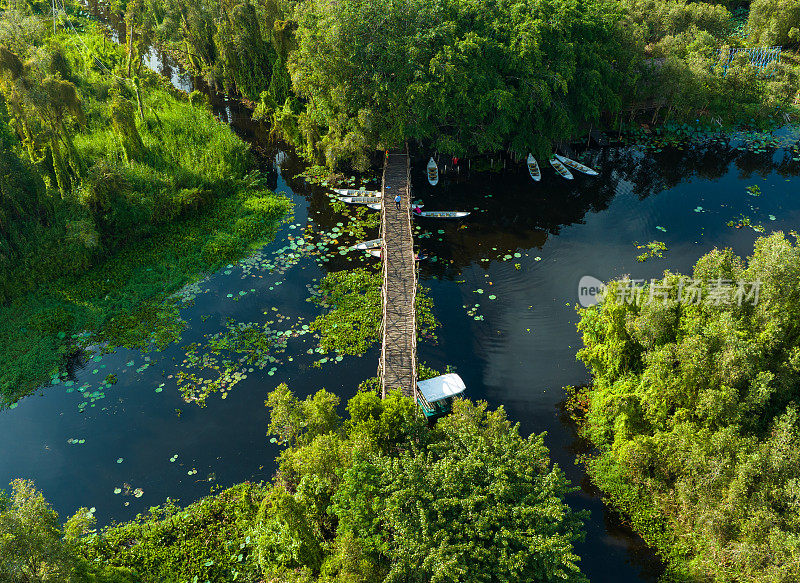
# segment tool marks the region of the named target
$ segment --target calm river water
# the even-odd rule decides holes
[[[738,138],[658,151],[621,147],[583,152],[582,160],[601,171],[598,177],[578,176],[569,183],[544,166],[542,183],[533,184],[522,164],[510,165],[501,173],[470,173],[466,167],[432,187],[425,181],[424,166],[428,153],[421,152],[413,167],[414,193],[432,210],[473,210],[471,217],[458,222],[419,220],[425,236],[417,239],[421,249],[432,257],[420,266],[421,283],[430,288],[441,327],[437,341],[419,345],[419,359],[440,370],[449,365],[466,381],[468,397],[504,407],[523,433],[544,432],[552,456],[579,488],[568,502],[591,511],[585,542],[578,545],[584,571],[594,583],[655,581],[663,570],[658,560],[602,501],[574,460],[581,447],[559,407],[563,386],[588,382],[587,369],[574,358],[581,341],[575,328],[578,281],[586,274],[604,280],[628,274],[635,278],[658,277],[664,269],[688,272],[698,257],[718,245],[747,256],[758,233],[748,227],[736,229],[725,224],[743,214],[769,231],[796,229],[800,221],[798,131],[786,128],[776,134],[777,145],[746,145]],[[119,351],[75,369],[69,380],[41,390],[0,415],[0,439],[7,444],[0,458],[0,485],[18,477],[32,478],[64,518],[80,506],[94,507],[100,524],[127,519],[170,497],[189,504],[215,487],[270,478],[279,449],[266,438],[267,414],[263,404],[267,392],[283,381],[302,397],[323,387],[347,401],[360,381],[375,374],[379,351],[313,366],[321,355],[307,353],[315,344],[311,335],[292,337],[274,365],[251,372],[223,398],[212,394],[205,408],[185,403],[177,392],[175,376],[191,342],[202,345],[228,321],[262,323],[269,320],[286,329],[316,316],[307,288],[328,271],[377,261],[335,252],[326,263],[320,257],[297,252],[299,234],[309,223],[314,233],[332,233],[344,219],[332,211],[323,189],[293,178],[304,167],[291,151],[269,149],[240,110],[226,106],[223,113],[240,133],[255,144],[276,188],[296,202],[295,215],[256,259],[229,266],[200,283],[182,315],[189,325],[180,342],[160,352]],[[655,240],[666,242],[665,258],[638,263],[636,245]],[[120,382],[105,389],[98,385],[111,372]],[[745,188],[758,184],[762,194],[754,198]],[[287,253],[296,255],[289,265],[280,261]],[[336,244],[350,244],[353,239],[339,236]]]

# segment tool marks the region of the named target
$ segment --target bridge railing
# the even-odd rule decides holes
[[[411,214],[411,205],[412,199],[411,184],[410,158],[408,155],[408,147],[406,144],[407,178],[407,216],[409,231],[412,241],[411,249],[410,249],[413,268],[412,306],[411,304],[412,315],[411,319],[412,325],[412,345],[411,356],[412,360],[411,391],[411,395],[416,403],[417,397],[417,337],[416,314],[416,299],[418,283],[418,262],[416,261],[413,243],[413,226]]]
[[[381,255],[382,277],[381,290],[382,312],[382,317],[380,330],[381,342],[381,349],[380,360],[378,369],[379,375],[379,379],[382,393],[380,397],[385,398],[384,392],[385,386],[386,341],[385,340],[386,333],[387,315],[387,282],[388,278],[387,265],[387,259],[385,226],[386,222],[385,217],[386,211],[385,186],[387,162],[388,162],[388,150],[384,160],[381,188],[381,217],[379,235],[381,239]]]

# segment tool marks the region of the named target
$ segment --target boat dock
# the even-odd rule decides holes
[[[385,160],[382,182],[381,224],[383,285],[382,290],[382,344],[379,368],[382,398],[392,390],[399,388],[405,396],[416,398],[416,338],[415,301],[417,285],[417,276],[411,224],[410,193],[410,160],[406,149],[390,150]],[[394,197],[399,194],[402,199],[399,211],[396,207]]]

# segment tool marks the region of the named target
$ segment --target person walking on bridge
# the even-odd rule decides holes
[[[399,211],[401,207],[400,205],[401,201],[401,197],[400,194],[397,194],[394,199],[396,206],[396,207]]]

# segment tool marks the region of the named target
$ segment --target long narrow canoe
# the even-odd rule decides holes
[[[455,211],[424,211],[418,214],[412,212],[413,216],[417,216],[431,218],[462,218],[468,216],[471,212]]]
[[[438,184],[439,178],[439,172],[438,167],[436,163],[432,157],[431,157],[427,165],[427,178],[430,184],[434,186]]]
[[[373,210],[381,210],[382,204],[381,202],[371,202],[366,204],[367,207]],[[421,208],[425,205],[421,204],[418,204],[414,206],[417,206]]]
[[[343,197],[379,197],[383,194],[379,191],[364,190],[350,189],[343,189],[333,188],[332,191],[336,194]]]
[[[585,174],[594,176],[598,175],[598,172],[591,168],[569,158],[556,154],[556,157],[565,165],[577,171],[581,172]]]
[[[383,241],[381,238],[379,238],[356,244],[354,248],[358,250],[368,250],[378,248],[382,245]]]
[[[569,180],[573,180],[573,175],[556,157],[552,157],[549,161],[551,165],[556,171],[559,174],[564,178]]]
[[[530,175],[533,180],[537,182],[541,180],[541,172],[538,163],[530,152],[527,158],[527,165]]]
[[[374,203],[377,197],[367,196],[342,196],[337,198],[339,201],[351,204],[365,204]]]

